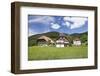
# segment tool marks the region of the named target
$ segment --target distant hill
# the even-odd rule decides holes
[[[76,33],[70,35],[72,36],[76,36],[87,35],[88,33],[89,32],[86,32],[82,33]]]
[[[36,45],[37,38],[39,38],[39,37],[44,35],[51,38],[52,40],[56,41],[59,37],[59,32],[57,32],[53,31],[55,32],[50,32],[39,34],[33,35],[29,37],[28,38],[28,46],[31,46]],[[72,34],[68,35],[70,34],[65,34],[64,32],[64,34],[68,40],[72,43],[73,39],[77,37],[80,38],[83,43],[87,41],[87,38],[88,32],[83,32],[85,33],[76,33]]]

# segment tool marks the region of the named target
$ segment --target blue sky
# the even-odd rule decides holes
[[[70,16],[52,16],[38,15],[28,15],[28,36],[35,35],[35,34],[39,34],[49,32],[56,31],[57,32],[70,34],[77,33],[81,33],[89,31],[88,30],[88,18],[86,17]]]

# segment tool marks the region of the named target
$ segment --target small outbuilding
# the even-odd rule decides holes
[[[80,46],[82,44],[80,39],[79,38],[75,38],[73,41],[73,45]]]

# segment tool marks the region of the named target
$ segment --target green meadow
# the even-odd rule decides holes
[[[28,58],[29,62],[31,60],[48,60],[63,59],[72,59],[83,58],[87,58],[88,57],[88,53],[87,46],[78,46],[66,47],[60,48],[45,46],[46,47],[36,46],[32,46],[28,48]]]

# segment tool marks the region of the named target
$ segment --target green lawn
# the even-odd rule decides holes
[[[68,59],[83,58],[87,58],[88,56],[87,46],[83,46],[77,47],[78,46],[66,47],[62,48],[50,47],[46,47],[32,46],[34,47],[29,47],[28,54],[28,60],[45,60],[60,59]]]

